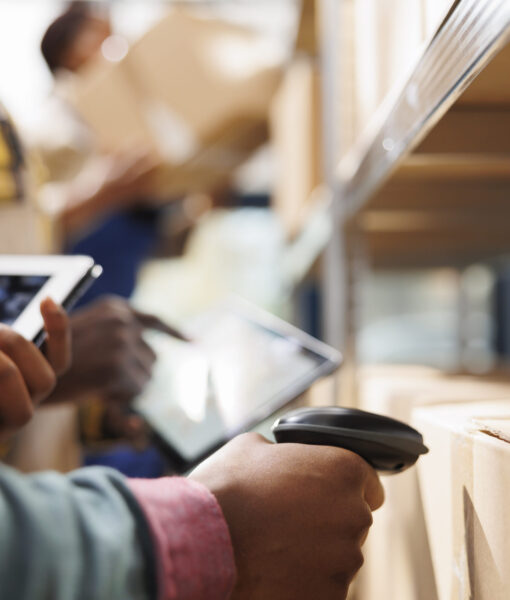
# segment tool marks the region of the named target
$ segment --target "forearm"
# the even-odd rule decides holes
[[[51,182],[41,187],[40,196],[40,202],[44,210],[51,214],[57,225],[64,240],[80,234],[80,232],[94,225],[94,223],[117,210],[122,202],[121,198],[107,182],[104,165],[98,160],[91,160],[72,181]]]
[[[65,239],[73,238],[78,235],[84,230],[90,227],[103,218],[118,209],[117,203],[114,196],[107,188],[91,189],[81,189],[77,186],[73,185],[69,185],[65,191],[65,197],[58,215],[57,216],[61,232]]]
[[[91,197],[83,198],[75,196],[69,197],[59,213],[58,218],[60,229],[65,239],[69,239],[79,235],[80,232],[89,227],[99,218],[108,212],[108,205],[100,201],[100,196],[97,194]]]
[[[50,195],[43,191],[43,202],[52,208],[52,212],[59,222],[64,237],[71,237],[115,211],[129,209],[140,201],[140,197],[146,199],[152,195],[154,171],[157,164],[146,152],[135,152],[122,157],[108,156],[101,156],[90,159],[77,176],[71,182],[49,184],[45,188],[53,188]]]
[[[148,600],[156,597],[156,584],[154,548],[146,520],[137,502],[129,491],[122,476],[110,470],[84,470],[67,477],[51,473],[26,477],[1,465],[0,473],[0,586],[2,597],[29,600],[42,600],[50,597],[54,600],[91,600]]]

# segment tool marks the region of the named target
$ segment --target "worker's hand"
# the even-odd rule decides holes
[[[247,434],[234,440],[199,466],[190,476],[208,487],[218,500],[230,529],[239,579],[231,600],[340,600],[346,597],[349,585],[363,562],[361,548],[372,522],[371,512],[383,504],[384,493],[375,471],[357,455],[343,449],[295,444],[274,445],[255,434]]]
[[[55,387],[57,376],[67,369],[70,362],[71,346],[67,315],[63,309],[49,298],[40,303],[47,336],[45,344],[46,359],[33,343],[28,341],[9,327],[0,323],[0,436],[3,437],[14,432],[28,422],[33,415],[34,407],[48,396]]]
[[[73,365],[64,377],[60,380],[54,393],[48,401],[53,402],[78,400],[91,394],[97,394],[107,401],[128,402],[140,393],[150,378],[156,357],[153,351],[143,338],[143,333],[146,328],[155,329],[174,336],[176,331],[165,324],[156,317],[139,312],[130,306],[127,301],[116,297],[106,297],[74,313],[70,319],[73,349]]]
[[[110,215],[127,210],[140,205],[152,205],[154,200],[153,195],[155,173],[159,163],[146,149],[98,157],[90,160],[77,176],[69,183],[45,186],[43,203],[58,221],[63,234],[69,238],[79,235],[93,227]]]

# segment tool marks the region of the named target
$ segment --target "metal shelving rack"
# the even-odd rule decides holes
[[[407,266],[456,265],[510,251],[510,142],[498,131],[508,120],[510,133],[510,78],[504,75],[504,67],[510,63],[510,3],[505,0],[452,0],[449,11],[417,61],[411,74],[401,89],[392,91],[391,101],[362,140],[347,150],[339,162],[341,140],[332,132],[342,91],[342,75],[337,57],[339,45],[339,0],[319,0],[323,91],[323,129],[326,183],[334,200],[330,215],[335,224],[334,233],[324,258],[324,301],[325,329],[329,342],[353,356],[357,271],[367,264],[397,267]],[[456,141],[456,131],[461,133],[456,147]]]

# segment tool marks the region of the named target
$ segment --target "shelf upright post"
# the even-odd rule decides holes
[[[324,181],[331,198],[330,215],[333,225],[331,238],[324,255],[323,280],[323,323],[324,337],[328,343],[340,350],[344,351],[347,335],[345,317],[347,310],[347,265],[341,215],[342,199],[336,169],[340,153],[340,143],[337,125],[341,93],[341,79],[339,53],[341,32],[340,23],[340,11],[339,4],[344,0],[320,0],[319,11],[320,61],[322,93],[322,134]]]
[[[344,362],[333,401],[345,405],[357,405],[356,374],[356,292],[357,284],[355,274],[356,261],[355,250],[357,236],[355,230],[346,224],[345,196],[343,187],[338,174],[338,166],[344,143],[339,121],[343,90],[342,58],[340,53],[343,46],[341,20],[344,15],[341,4],[347,0],[321,0],[319,21],[321,46],[320,50],[322,91],[323,161],[325,184],[331,197],[330,216],[332,223],[332,235],[323,257],[323,322],[324,336],[327,342],[344,354]]]

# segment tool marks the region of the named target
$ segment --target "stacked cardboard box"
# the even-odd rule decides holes
[[[273,197],[273,205],[282,223],[289,238],[295,237],[301,230],[314,206],[313,193],[322,182],[321,139],[320,81],[315,59],[302,55],[289,66],[273,102],[271,113],[271,136],[275,154],[277,179]]]
[[[386,504],[374,516],[374,524],[365,549],[366,562],[360,577],[360,597],[364,600],[437,600],[435,572],[431,556],[416,469],[412,469],[396,477],[385,478]],[[436,370],[420,367],[387,367],[362,368],[359,381],[361,408],[394,417],[410,423],[414,407],[456,402],[478,402],[482,399],[498,399],[510,397],[510,380],[505,374],[481,378],[466,376],[447,376]],[[425,435],[425,443],[430,442]]]
[[[356,71],[355,77],[356,95],[358,101],[359,119],[363,129],[367,126],[392,88],[404,79],[420,55],[425,38],[425,31],[423,11],[423,0],[387,0],[383,2],[376,0],[360,0],[355,3],[355,49]]]
[[[78,419],[78,412],[76,407],[70,403],[59,406],[45,406],[38,409],[29,424],[24,428],[10,441],[8,454],[3,461],[26,474],[39,471],[54,470],[64,473],[77,469],[82,465],[82,449],[79,442]]]
[[[53,251],[50,233],[51,228],[46,218],[37,211],[36,207],[27,202],[0,206],[0,253],[7,254],[37,254]]]
[[[390,92],[396,87],[401,87],[420,56],[424,47],[432,38],[438,29],[452,4],[452,0],[387,0],[383,2],[376,0],[358,0],[354,1],[355,59],[356,64],[355,85],[359,112],[358,117],[363,130],[374,116]]]
[[[454,3],[450,0],[423,0],[423,5],[426,36],[430,39],[441,25],[449,10]]]
[[[418,468],[426,520],[440,600],[507,600],[510,596],[510,538],[509,534],[510,518],[508,498],[510,487],[510,395],[506,401],[450,405],[421,408],[415,412],[414,422],[424,434],[431,451],[420,463]]]

